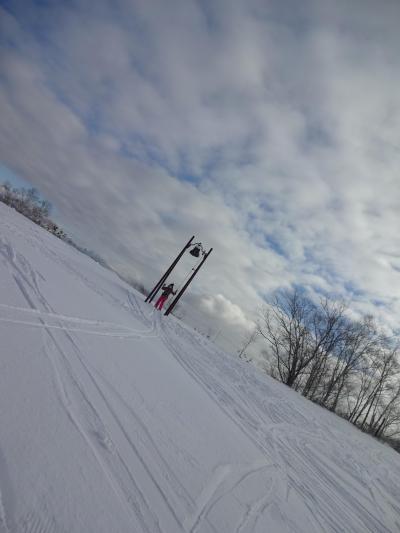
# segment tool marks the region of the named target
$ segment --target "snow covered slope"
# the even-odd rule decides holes
[[[117,532],[175,533],[388,532],[400,532],[400,456],[331,414],[306,401],[292,391],[260,374],[253,368],[220,351],[176,319],[153,312],[140,295],[114,275],[0,203],[0,532],[53,533],[110,533]]]

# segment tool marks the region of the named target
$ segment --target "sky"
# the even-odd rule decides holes
[[[256,310],[274,290],[299,286],[315,297],[345,298],[355,313],[373,313],[390,331],[400,327],[400,66],[399,0],[245,0],[162,0],[0,1],[0,161],[4,169],[38,188],[54,205],[59,219],[71,236],[102,255],[112,265],[150,287],[192,234],[213,251],[186,298],[220,326],[243,332],[251,328]]]

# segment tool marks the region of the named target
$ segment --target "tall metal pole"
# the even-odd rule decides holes
[[[199,265],[194,271],[186,283],[172,302],[166,311],[165,314],[166,315],[170,314],[173,309],[176,305],[183,294],[186,290],[189,285],[202,266],[213,249],[212,247],[204,256],[203,259]]]
[[[154,298],[160,288],[164,283],[186,250],[190,245],[194,238],[193,235],[191,238],[178,255],[173,262],[150,292],[144,302],[151,302]]]

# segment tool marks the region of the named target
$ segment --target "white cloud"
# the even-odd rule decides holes
[[[125,270],[130,269],[148,286],[192,233],[216,249],[196,281],[195,291],[206,291],[209,311],[217,309],[233,324],[246,323],[247,317],[268,291],[296,282],[315,291],[334,292],[353,299],[355,309],[375,312],[394,328],[400,311],[399,163],[400,113],[398,57],[400,42],[397,26],[400,4],[388,1],[384,6],[371,1],[330,2],[326,1],[290,2],[166,2],[155,1],[103,2],[31,7],[15,2],[12,12],[0,10],[2,29],[0,99],[0,159],[35,185],[56,205],[61,221],[83,240]]]
[[[227,325],[232,325],[247,330],[252,330],[254,327],[254,323],[248,320],[240,307],[232,302],[222,294],[216,294],[214,295],[206,295],[201,301],[200,306],[212,317],[222,321],[225,321]]]

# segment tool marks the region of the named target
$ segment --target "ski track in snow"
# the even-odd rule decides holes
[[[261,440],[252,438],[254,437],[248,432],[256,430],[256,422],[254,422],[251,413],[244,413],[241,406],[235,401],[230,404],[233,398],[228,396],[228,393],[222,389],[219,383],[213,378],[211,372],[207,377],[201,374],[195,362],[188,362],[187,352],[182,349],[179,345],[177,339],[172,340],[172,335],[168,335],[165,324],[159,320],[158,323],[163,340],[173,356],[178,362],[218,405],[221,410],[244,432],[248,435],[255,444],[265,453],[268,458],[269,454]],[[207,518],[208,513],[216,504],[219,498],[215,496],[216,491],[213,487],[214,483],[211,479],[210,486],[205,488],[204,493],[209,495],[208,499],[204,501],[204,495],[200,496],[197,513],[192,528],[188,531],[195,533],[198,528],[200,519]],[[265,502],[265,506],[272,502],[279,492],[285,491],[286,487],[277,483],[277,492],[271,495],[271,501]],[[246,519],[240,525],[240,531],[246,531]],[[274,466],[279,466],[279,456],[278,461]],[[260,468],[266,468],[265,464]]]
[[[272,448],[275,452],[274,460],[284,474],[285,483],[280,485],[270,501],[263,502],[263,506],[269,505],[278,493],[281,502],[283,494],[296,489],[300,494],[313,495],[308,504],[315,518],[315,531],[325,530],[323,523],[331,525],[333,531],[339,526],[345,532],[348,523],[356,517],[359,522],[359,531],[380,532],[392,531],[383,524],[384,512],[374,495],[377,491],[374,481],[369,477],[369,496],[374,507],[379,511],[380,519],[372,515],[365,506],[352,495],[355,491],[346,491],[346,486],[351,480],[343,477],[343,483],[337,483],[341,471],[345,469],[339,449],[338,454],[340,460],[335,462],[333,471],[331,464],[320,462],[316,449],[308,450],[304,443],[305,437],[315,442],[326,443],[321,429],[315,433],[301,428],[301,423],[310,423],[292,406],[293,417],[284,422],[290,410],[279,409],[280,401],[265,403],[260,411],[260,405],[253,404],[250,410],[245,409],[248,405],[242,392],[233,386],[230,390],[226,386],[226,371],[230,369],[216,356],[216,349],[212,354],[205,349],[198,337],[189,334],[187,329],[175,322],[174,327],[179,333],[173,336],[171,322],[158,321],[158,326],[165,342],[174,357],[193,378],[210,396],[214,398],[220,407],[267,456]],[[189,352],[179,343],[180,339],[185,337],[193,344],[193,338],[197,346],[199,360],[190,359]],[[353,479],[357,492],[365,486],[364,479]],[[277,421],[269,425],[262,421],[269,417]],[[216,378],[216,368],[220,370],[224,380]],[[303,481],[310,478],[309,484],[305,486]],[[320,486],[315,490],[316,478]],[[296,465],[304,467],[296,470]],[[207,361],[207,355],[213,358]],[[316,476],[309,476],[310,471]],[[244,531],[243,524],[239,528]],[[214,503],[211,498],[209,505]]]
[[[14,506],[14,498],[13,493],[9,479],[7,471],[7,467],[3,455],[1,448],[0,450],[0,533],[10,533],[13,529],[12,522],[13,518],[13,514],[12,509]],[[5,507],[7,507],[7,514],[5,508]],[[7,498],[7,504],[5,503]]]
[[[132,292],[128,292],[127,296],[128,298],[129,306],[127,306],[136,317],[138,319],[148,326],[152,325],[152,328],[155,328],[155,321],[154,319],[155,309],[153,306],[151,313],[147,315],[144,312],[136,296]]]
[[[94,335],[116,337],[122,339],[130,339],[152,337],[156,337],[154,325],[146,330],[139,331],[129,327],[103,321],[96,321],[54,313],[45,312],[37,309],[19,307],[2,304],[0,304],[0,315],[5,314],[20,316],[22,318],[17,318],[9,316],[0,316],[0,321],[18,325],[24,325],[42,328],[61,329],[66,331],[84,333]],[[78,324],[83,327],[77,327]]]
[[[105,473],[119,498],[123,498],[130,509],[132,516],[142,530],[151,533],[162,533],[158,519],[151,510],[151,506],[136,483],[133,474],[126,461],[117,448],[98,411],[86,392],[90,385],[104,406],[101,412],[108,411],[116,427],[128,444],[136,460],[153,483],[160,498],[176,522],[176,531],[182,531],[181,521],[177,516],[174,508],[138,451],[137,447],[129,436],[89,369],[76,343],[67,328],[61,327],[73,349],[67,356],[60,344],[43,319],[34,302],[35,298],[44,307],[46,316],[58,317],[40,291],[35,273],[23,256],[19,255],[18,260],[10,245],[2,242],[0,246],[0,252],[14,270],[13,277],[25,299],[33,312],[38,313],[38,319],[54,346],[53,350],[46,347],[48,358],[52,360],[60,393],[59,397],[71,421],[91,448],[99,464]],[[75,364],[79,361],[78,370],[74,370],[71,352],[75,355]],[[85,375],[88,382],[84,385],[78,376]],[[24,273],[16,261],[23,264]],[[68,383],[65,383],[65,376],[69,376]],[[54,359],[54,352],[58,352],[58,357]]]
[[[5,322],[11,324],[29,326],[37,328],[54,329],[63,330],[69,332],[81,333],[100,336],[117,338],[123,340],[147,338],[155,337],[158,335],[154,335],[152,330],[141,332],[134,332],[128,333],[107,331],[103,328],[93,329],[85,329],[74,327],[69,327],[66,325],[58,325],[45,322],[40,319],[36,322],[35,321],[21,320],[4,317],[0,317],[0,322]]]
[[[96,458],[110,480],[116,492],[122,493],[128,502],[133,499],[127,492],[127,486],[135,483],[124,460],[119,456],[112,439],[93,404],[84,391],[84,386],[80,382],[72,368],[71,356],[67,357],[58,341],[50,330],[51,327],[62,330],[72,344],[81,365],[79,375],[84,370],[101,398],[140,461],[141,457],[135,445],[128,436],[95,379],[85,363],[77,345],[69,333],[75,329],[44,322],[50,318],[54,320],[98,326],[97,322],[56,314],[40,291],[36,274],[22,255],[17,256],[10,245],[3,242],[0,251],[7,260],[13,272],[14,279],[30,307],[29,309],[8,306],[6,310],[26,314],[35,314],[38,321],[33,324],[42,326],[54,345],[53,350],[46,346],[46,353],[53,362],[60,399],[72,422],[91,447]],[[204,490],[192,514],[194,516],[193,525],[186,531],[197,531],[203,520],[216,503],[209,494],[218,494],[219,483],[214,487],[214,480]],[[149,516],[144,518],[142,508],[146,508],[147,513],[150,513],[149,506],[136,486],[134,516],[141,515],[140,526],[146,531],[162,532],[156,519],[152,520],[152,528],[148,529]],[[182,529],[182,522],[177,516],[173,507],[147,467],[145,461],[141,460],[142,465],[158,489],[169,510],[176,520],[178,527]],[[135,297],[128,295],[132,310],[144,322],[149,323],[150,319],[143,312]],[[119,460],[110,465],[104,458],[104,449],[113,453]],[[165,460],[162,468],[168,480],[178,484],[171,471],[167,471]],[[160,316],[153,313],[152,330],[154,329]],[[174,491],[181,496],[185,493],[183,487],[179,486]],[[35,298],[46,311],[39,311],[34,302]],[[56,360],[51,354],[55,347],[60,359]],[[193,507],[193,503],[186,493],[187,507]],[[66,374],[71,383],[64,383]],[[149,442],[155,451],[157,449],[153,442]],[[59,368],[61,359],[63,368]],[[223,471],[229,467],[223,466]],[[143,424],[140,425],[143,433]],[[117,478],[117,487],[114,485]],[[97,438],[94,442],[93,435]],[[163,457],[157,452],[158,457]]]
[[[226,354],[173,318],[166,319],[128,290],[126,301],[122,301],[87,278],[65,258],[44,245],[37,233],[34,243],[46,257],[55,262],[111,305],[129,312],[147,328],[140,331],[113,323],[63,315],[56,312],[40,290],[41,277],[22,254],[15,251],[7,239],[0,238],[0,256],[27,304],[27,308],[0,304],[0,321],[16,325],[41,328],[44,352],[51,364],[57,397],[72,425],[83,438],[117,498],[131,520],[133,531],[149,533],[221,533],[213,523],[213,515],[227,500],[235,502],[238,493],[254,480],[260,480],[259,493],[246,503],[231,533],[257,533],[265,513],[272,509],[289,531],[301,533],[348,531],[349,522],[355,532],[393,533],[399,529],[399,522],[394,519],[389,525],[386,516],[388,509],[400,517],[400,491],[396,476],[400,476],[400,468],[389,471],[380,465],[378,456],[373,469],[365,466],[372,463],[371,452],[367,458],[355,456],[346,442],[346,456],[342,451],[343,434],[338,438],[327,422],[307,418],[287,394],[270,385],[245,363],[228,364]],[[134,406],[129,404],[106,376],[90,362],[80,348],[77,333],[104,336],[130,340],[159,336],[174,360],[218,407],[221,412],[259,449],[264,459],[252,464],[220,464],[196,498],[191,495],[166,460],[137,406],[141,404],[140,396]],[[3,503],[11,498],[10,488],[0,479],[0,533],[64,533],[56,518],[47,510],[30,512],[14,524],[10,506]],[[307,509],[308,526],[305,530],[289,513],[293,501]],[[160,522],[155,510],[163,509],[164,523]],[[144,487],[137,484],[136,477],[147,480]],[[331,452],[324,449],[329,437]],[[267,489],[263,489],[262,480],[267,480]]]
[[[42,506],[39,513],[36,511],[32,511],[20,520],[17,526],[18,528],[16,531],[23,533],[70,533],[65,529],[60,526],[55,516],[48,510],[46,506]]]

